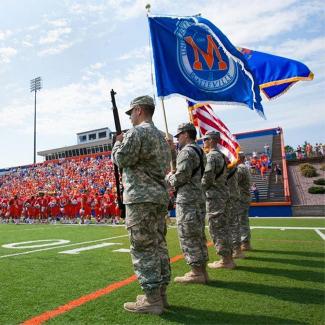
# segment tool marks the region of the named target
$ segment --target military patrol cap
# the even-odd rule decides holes
[[[154,111],[155,107],[155,104],[153,99],[151,96],[145,95],[146,96],[142,96],[134,98],[130,103],[130,108],[125,112],[127,115],[131,115],[131,113],[134,107],[144,105],[151,106],[153,111]]]
[[[207,131],[204,136],[204,139],[209,139],[216,140],[220,138],[220,133],[217,131]]]
[[[178,126],[177,133],[174,137],[178,138],[177,137],[183,132],[188,131],[195,131],[196,133],[196,129],[195,126],[191,123],[183,123]]]

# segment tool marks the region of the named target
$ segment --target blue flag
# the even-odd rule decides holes
[[[313,80],[314,75],[308,68],[306,65],[298,61],[286,58],[252,50],[244,48],[239,48],[239,49],[245,57],[250,67],[253,72],[261,90],[268,99],[273,99],[283,94],[298,81],[303,80]]]
[[[179,94],[194,102],[212,102],[218,104],[244,104],[264,116],[258,84],[243,55],[227,38],[220,30],[209,21],[201,17],[170,17],[148,16],[152,44],[157,91],[159,98],[174,94]]]

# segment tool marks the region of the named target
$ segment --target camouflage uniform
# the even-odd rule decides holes
[[[181,247],[184,255],[185,260],[190,266],[199,267],[206,264],[208,260],[208,253],[205,232],[205,205],[201,182],[201,172],[200,167],[192,177],[193,170],[200,166],[200,158],[193,148],[194,147],[201,151],[202,149],[193,142],[184,146],[177,156],[176,167],[176,173],[168,176],[168,180],[171,186],[177,190],[176,205],[176,217],[178,229],[178,233]],[[206,161],[204,153],[203,154],[204,166]]]
[[[202,184],[206,195],[206,208],[210,234],[218,254],[222,256],[227,256],[231,255],[231,245],[229,228],[228,224],[227,207],[230,195],[229,193],[229,189],[226,183],[227,169],[225,165],[225,161],[222,153],[216,148],[211,150],[207,155],[207,162],[202,180]]]
[[[240,195],[238,207],[238,211],[240,223],[240,227],[241,241],[243,243],[249,242],[251,238],[250,228],[249,223],[249,217],[248,213],[249,209],[249,205],[251,200],[250,190],[251,184],[250,170],[242,163],[238,167],[238,184],[240,192]]]
[[[238,205],[240,195],[238,184],[238,171],[236,171],[227,181],[228,186],[230,191],[230,196],[229,201],[227,206],[228,210],[228,216],[230,232],[232,240],[232,246],[233,250],[239,250],[241,245],[240,234],[240,224],[238,212],[239,204]],[[228,170],[228,175],[232,171]]]
[[[116,142],[112,150],[113,159],[119,168],[123,168],[123,173],[122,178],[124,189],[123,200],[126,205],[126,224],[131,244],[131,256],[135,272],[144,291],[150,295],[151,290],[156,290],[162,286],[166,286],[170,280],[170,270],[169,257],[165,238],[166,230],[165,217],[167,213],[168,195],[166,184],[164,179],[170,164],[171,155],[169,146],[160,131],[156,128],[152,122],[143,122],[129,130],[124,137],[123,142]]]

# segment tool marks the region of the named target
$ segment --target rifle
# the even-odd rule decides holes
[[[120,173],[122,176],[122,170],[119,170],[118,166],[114,163],[114,174],[116,183],[117,195],[117,199],[118,205],[121,211],[121,218],[125,219],[125,206],[122,199],[123,197],[123,186],[120,182]],[[113,138],[113,147],[116,141],[116,135],[118,135],[122,133],[120,121],[115,99],[116,92],[112,89],[110,93],[111,95],[111,100],[113,107],[112,106],[113,112],[114,120],[116,131],[116,133]]]

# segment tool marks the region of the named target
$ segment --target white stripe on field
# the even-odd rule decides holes
[[[84,244],[92,243],[97,242],[114,239],[125,237],[129,236],[127,235],[120,235],[122,236],[117,236],[113,237],[105,238],[97,240],[82,242],[71,244],[63,245],[59,245],[55,247],[52,247],[40,249],[29,251],[18,253],[11,254],[5,255],[0,256],[0,259],[3,258],[21,255],[24,255],[42,251],[45,251],[55,249],[60,249],[63,247],[67,247],[76,246]]]
[[[253,219],[281,219],[279,220],[284,219],[298,219],[296,220],[301,219],[325,219],[325,217],[320,216],[308,217],[267,217],[251,216],[248,218]]]
[[[116,245],[123,245],[120,243],[100,243],[102,244],[97,244],[95,245],[78,248],[70,250],[62,251],[58,253],[63,254],[71,254],[75,255],[80,253],[81,252],[95,249],[100,248]]]
[[[324,241],[325,239],[325,234],[320,231],[320,229],[321,229],[323,228],[321,228],[315,229],[315,231]]]
[[[325,230],[325,228],[323,227],[285,227],[281,226],[277,227],[269,226],[251,226],[250,229],[263,229],[286,230]],[[177,226],[167,226],[170,228],[177,228]],[[208,226],[205,226],[205,228],[208,228]]]
[[[48,227],[36,227],[32,229],[19,229],[19,228],[7,230],[7,229],[2,230],[1,228],[0,231],[1,232],[8,232],[27,231],[31,231],[40,230],[49,229],[49,227],[70,227],[68,226],[83,227],[91,226],[100,227],[113,227],[111,228],[120,227],[125,227],[125,224],[79,224],[48,224],[47,223]],[[37,226],[37,224],[18,224],[21,226],[32,227]],[[2,224],[5,225],[7,224]]]
[[[280,229],[297,230],[313,230],[320,229],[325,230],[325,228],[319,227],[285,227],[281,226],[277,227],[269,226],[252,226],[249,228],[254,229]]]

